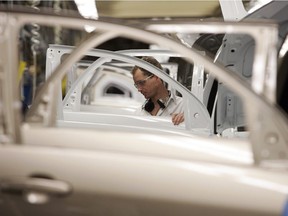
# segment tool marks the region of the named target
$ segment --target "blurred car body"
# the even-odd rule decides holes
[[[0,45],[3,50],[1,57],[1,99],[3,106],[1,111],[0,184],[0,214],[9,216],[28,215],[127,215],[287,215],[288,176],[287,171],[288,148],[287,144],[288,118],[269,96],[270,92],[257,87],[267,88],[268,75],[276,77],[276,64],[278,33],[276,24],[259,22],[228,23],[159,22],[143,23],[143,29],[104,20],[88,20],[71,16],[27,13],[3,10],[0,15],[8,22],[2,23],[5,27]],[[203,103],[194,103],[196,97],[191,95],[191,90],[187,90],[174,79],[163,73],[143,64],[181,93],[186,98],[185,117],[187,123],[185,127],[186,132],[176,133],[177,129],[166,129],[164,124],[156,129],[139,123],[127,129],[127,122],[113,126],[105,127],[104,122],[96,127],[93,121],[82,121],[91,127],[79,126],[79,120],[74,122],[77,126],[57,125],[57,108],[61,101],[59,82],[72,66],[76,64],[84,54],[99,43],[123,32],[127,36],[153,41],[160,45],[166,44],[171,50],[178,52],[192,63],[192,59],[201,65],[239,94],[244,102],[245,115],[249,136],[239,139],[232,134],[228,139],[213,132],[215,118],[209,115]],[[101,29],[103,33],[89,38],[77,47],[55,70],[43,85],[24,122],[20,120],[19,93],[17,82],[15,58],[17,50],[18,29],[25,23],[37,20],[40,23],[59,24],[82,27],[84,23]],[[203,31],[227,32],[227,31],[251,33],[255,40],[255,48],[259,46],[259,41],[266,41],[260,48],[256,48],[252,70],[256,78],[264,77],[264,81],[253,79],[250,86],[226,68],[199,53],[161,35],[164,32],[177,30],[181,32],[194,31],[197,27]],[[122,60],[126,59],[142,66],[140,62],[131,57],[121,56]],[[261,38],[260,31],[265,32],[267,38]],[[154,124],[157,120],[147,118]]]

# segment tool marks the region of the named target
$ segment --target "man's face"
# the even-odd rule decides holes
[[[157,78],[153,75],[149,76],[145,75],[144,74],[139,68],[138,70],[136,70],[133,76],[134,84],[135,86],[138,90],[146,99],[149,98],[153,97],[153,96],[155,93],[155,78]]]

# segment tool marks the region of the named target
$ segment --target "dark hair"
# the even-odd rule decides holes
[[[154,57],[149,56],[145,56],[141,58],[143,60],[153,65],[162,70],[163,70],[163,69],[161,65]],[[147,70],[143,68],[138,66],[134,66],[131,72],[133,76],[135,74],[136,70],[140,69],[144,74],[144,75],[149,76],[153,74]]]

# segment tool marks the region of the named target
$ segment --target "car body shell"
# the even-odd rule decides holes
[[[88,20],[73,17],[19,12],[3,10],[0,14],[3,20],[8,19],[0,45],[6,54],[0,54],[2,59],[1,99],[5,105],[1,115],[0,178],[0,214],[9,216],[28,215],[72,215],[79,216],[90,215],[236,215],[287,215],[288,178],[287,171],[287,119],[269,97],[271,92],[262,91],[260,95],[256,94],[259,86],[266,87],[266,83],[253,80],[250,87],[218,64],[214,64],[208,59],[160,35],[161,31],[174,30],[187,31],[187,23],[149,23],[142,29],[127,25],[122,26],[116,22]],[[182,131],[168,129],[148,127],[144,125],[125,127],[118,125],[94,125],[88,121],[75,121],[61,127],[57,126],[57,104],[59,97],[59,78],[67,72],[67,68],[79,60],[77,51],[84,53],[93,46],[123,32],[127,35],[132,35],[152,41],[152,37],[161,45],[167,42],[171,49],[180,52],[189,59],[193,57],[207,66],[210,71],[224,80],[245,99],[249,106],[255,106],[254,110],[247,109],[248,115],[249,136],[226,138],[211,133],[210,124],[204,124],[194,128],[192,123]],[[17,41],[17,24],[35,21],[35,17],[39,23],[62,24],[66,26],[83,26],[84,22],[112,32],[100,34],[96,42],[91,37],[77,48],[53,73],[47,80],[31,108],[25,121],[20,121],[19,94],[16,83],[16,73],[9,73],[17,68],[11,56],[16,56],[17,46],[10,41]],[[276,37],[277,33],[275,23],[213,23],[188,23],[194,28],[207,29],[209,25],[220,31],[248,31],[259,39],[259,29],[266,32],[267,40],[256,53],[255,63],[263,63],[252,68],[257,72],[262,71],[258,78],[276,71],[268,67],[275,63]],[[175,88],[190,96],[176,81],[154,69],[156,75],[168,81]],[[184,111],[186,120],[192,118],[197,106],[192,112]]]

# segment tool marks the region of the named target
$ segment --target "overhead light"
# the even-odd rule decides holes
[[[85,18],[94,19],[98,19],[98,13],[95,0],[84,0],[86,1],[80,0],[74,0],[75,3],[77,7],[80,14]],[[95,28],[94,27],[85,25],[84,27],[87,32],[91,32],[95,30]]]

